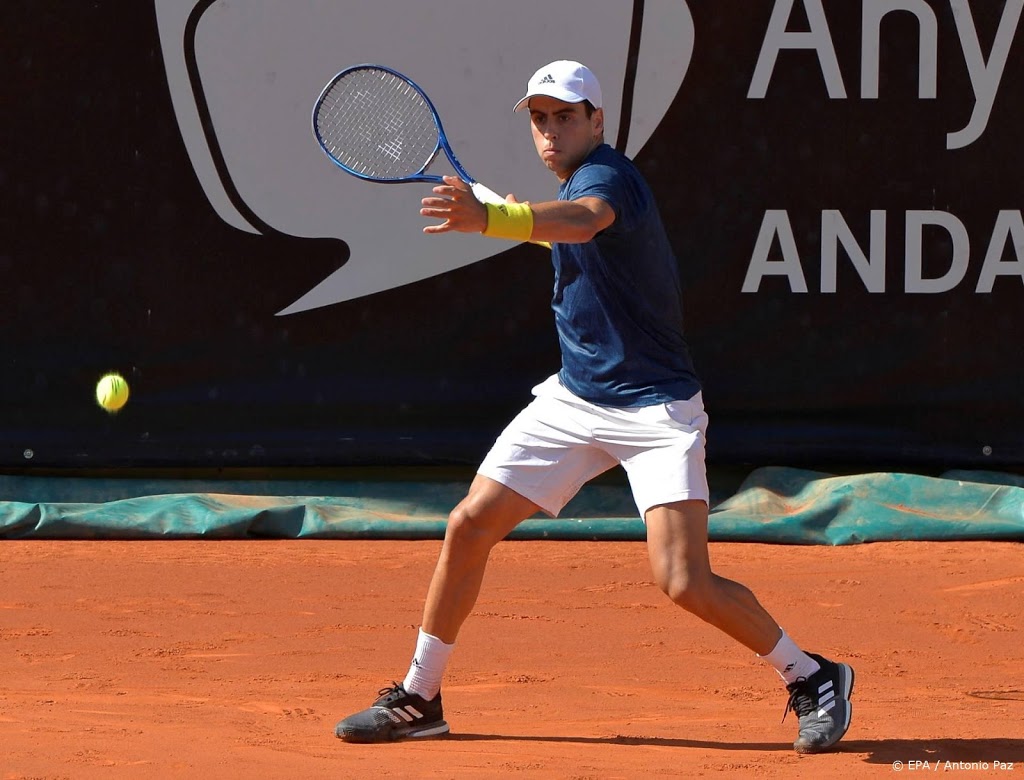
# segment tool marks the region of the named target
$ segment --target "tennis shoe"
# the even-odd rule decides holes
[[[391,687],[381,689],[378,693],[379,697],[370,708],[349,716],[337,724],[335,731],[337,737],[350,743],[370,743],[389,742],[412,738],[423,738],[440,736],[449,733],[449,727],[443,716],[441,693],[428,701],[416,694],[408,693],[400,683],[393,683]]]
[[[790,694],[783,720],[791,709],[798,715],[798,736],[793,745],[797,753],[806,754],[825,752],[833,746],[845,735],[851,722],[852,706],[850,702],[854,680],[854,670],[847,664],[835,663],[815,654],[808,654],[819,663],[821,668],[808,678],[801,678],[786,687]]]

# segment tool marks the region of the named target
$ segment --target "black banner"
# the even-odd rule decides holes
[[[461,160],[488,185],[526,187],[520,197],[553,197],[557,183],[533,156],[526,119],[510,112],[544,51],[523,51],[520,36],[473,44],[502,14],[498,6],[463,15],[461,41],[493,50],[486,64],[440,65],[445,31],[411,19],[419,49],[366,38],[321,54],[314,3],[140,2],[13,1],[0,6],[4,143],[0,172],[0,362],[0,467],[240,466],[473,463],[559,360],[551,313],[551,265],[541,247],[495,245],[477,237],[411,238],[424,186],[376,187],[331,169],[307,133],[315,91],[333,72],[357,61],[391,61],[424,74]],[[684,3],[675,6],[634,3],[613,18],[577,23],[573,2],[549,35],[589,34],[586,24],[621,35],[622,46],[562,55],[597,62],[611,112],[628,100],[615,135],[650,179],[682,266],[688,333],[710,416],[709,457],[716,462],[1018,466],[1024,464],[1021,325],[1024,261],[1020,84],[1024,75],[1023,0],[724,0]],[[120,371],[131,385],[131,400],[115,415],[97,407],[92,388],[105,371]],[[339,2],[368,25],[373,11]],[[398,199],[368,213],[373,198]]]

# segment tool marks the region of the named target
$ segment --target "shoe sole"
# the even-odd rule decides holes
[[[400,739],[406,739],[410,738],[419,739],[446,736],[450,731],[449,725],[444,721],[426,728],[418,729],[402,735]]]
[[[405,730],[397,729],[383,734],[375,733],[361,734],[357,732],[346,733],[336,728],[335,735],[344,742],[358,744],[376,744],[403,741],[409,739],[427,739],[445,737],[450,731],[450,726],[444,721],[423,727]]]
[[[845,720],[841,731],[831,740],[825,744],[813,745],[800,745],[795,742],[794,747],[797,753],[806,755],[826,752],[834,746],[844,737],[848,730],[852,719],[852,703],[851,698],[854,685],[855,672],[848,664],[837,664],[844,672],[845,683],[844,698],[847,703]]]

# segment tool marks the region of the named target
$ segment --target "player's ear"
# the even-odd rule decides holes
[[[591,121],[595,136],[596,137],[602,136],[604,132],[604,117],[603,108],[596,108],[591,115]]]

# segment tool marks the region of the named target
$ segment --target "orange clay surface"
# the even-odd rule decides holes
[[[891,543],[835,548],[713,543],[712,558],[718,573],[746,583],[799,643],[855,666],[854,723],[837,753],[807,757],[794,755],[795,716],[781,722],[786,696],[777,675],[748,651],[675,607],[652,585],[643,543],[507,542],[495,549],[476,612],[463,629],[443,693],[453,734],[446,739],[383,745],[347,745],[333,737],[335,721],[370,704],[380,686],[404,678],[439,542],[290,541],[88,542],[0,541],[0,778],[409,778],[892,777],[895,769],[945,774],[1024,779],[1024,632],[1019,595],[1024,584],[1024,547],[1009,543]],[[985,762],[989,768],[961,769],[958,762]]]

